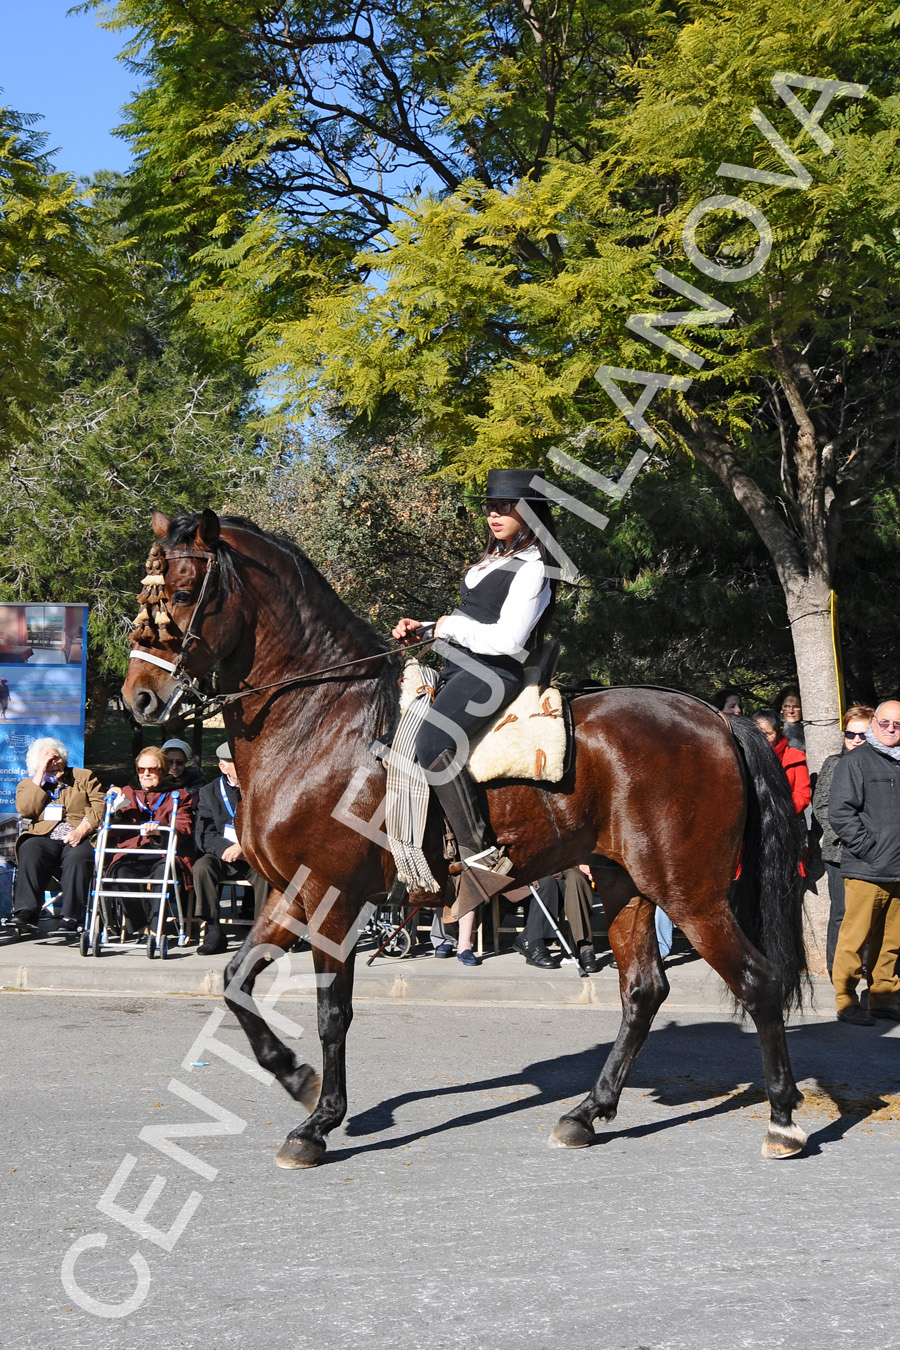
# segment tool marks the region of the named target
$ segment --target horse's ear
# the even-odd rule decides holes
[[[167,515],[154,508],[151,518],[151,523],[153,531],[157,538],[163,539],[167,536],[170,526],[170,519]]]
[[[219,519],[215,512],[207,508],[201,513],[194,544],[199,548],[209,552],[214,552],[219,542],[220,536],[220,526]]]

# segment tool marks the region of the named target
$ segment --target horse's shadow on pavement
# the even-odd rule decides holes
[[[637,1089],[657,1105],[683,1108],[667,1118],[619,1129],[600,1127],[595,1144],[648,1137],[696,1122],[730,1114],[743,1107],[759,1105],[761,1119],[768,1119],[757,1035],[752,1025],[729,1021],[680,1024],[664,1015],[650,1034],[625,1088]],[[367,1137],[367,1142],[341,1148],[333,1158],[406,1147],[409,1143],[549,1105],[564,1103],[587,1093],[597,1077],[611,1045],[600,1043],[586,1050],[534,1062],[508,1074],[402,1093],[352,1116],[345,1125],[344,1138]],[[810,1132],[805,1156],[814,1156],[877,1112],[888,1112],[900,1121],[900,1062],[896,1037],[888,1037],[890,1023],[862,1030],[834,1022],[805,1022],[788,1029],[789,1048],[797,1081],[805,1083],[806,1103],[798,1110],[798,1122]],[[403,1110],[408,1104],[447,1099],[451,1112],[444,1120],[387,1138],[382,1137],[402,1123]],[[448,1099],[476,1098],[503,1090],[528,1094],[514,1099],[453,1110]]]

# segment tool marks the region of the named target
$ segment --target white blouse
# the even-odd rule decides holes
[[[507,556],[494,555],[469,569],[465,576],[466,585],[473,589],[492,571],[501,567],[513,557],[526,561],[514,574],[498,620],[491,624],[476,621],[457,610],[445,620],[440,636],[454,641],[477,654],[492,656],[511,656],[522,660],[527,654],[526,643],[550,600],[551,592],[538,548],[533,544],[520,552]]]

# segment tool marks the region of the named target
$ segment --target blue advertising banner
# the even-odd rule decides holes
[[[16,785],[26,774],[27,747],[37,738],[52,736],[67,746],[70,765],[83,767],[86,683],[87,607],[81,604],[0,604],[0,815],[15,812]]]

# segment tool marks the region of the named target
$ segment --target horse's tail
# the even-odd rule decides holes
[[[774,966],[780,983],[783,1012],[801,1004],[806,961],[803,937],[802,880],[799,867],[804,842],[802,830],[803,816],[796,813],[784,770],[759,729],[747,718],[731,716],[728,720],[743,758],[748,791],[748,812],[743,837],[739,876],[732,885],[730,899],[732,910],[743,932]]]

